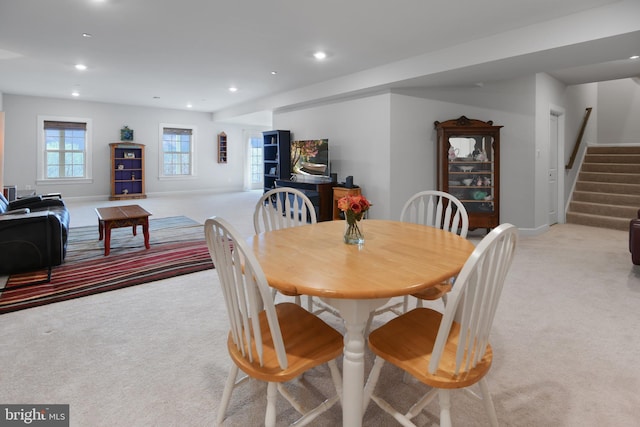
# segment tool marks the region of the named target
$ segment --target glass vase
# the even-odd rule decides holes
[[[351,222],[345,219],[345,226],[343,239],[345,244],[359,245],[363,244],[365,239],[364,240],[363,225],[364,220],[354,220]]]

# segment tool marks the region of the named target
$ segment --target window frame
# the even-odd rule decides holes
[[[93,141],[92,134],[92,119],[81,117],[74,117],[39,115],[37,117],[37,170],[36,185],[51,185],[68,184],[93,183],[92,170],[93,159],[92,154]],[[46,147],[46,141],[44,125],[47,121],[78,123],[85,123],[86,127],[85,134],[84,167],[85,175],[82,177],[47,178]]]
[[[164,123],[160,123],[159,128],[159,135],[158,178],[160,180],[169,180],[192,179],[196,177],[196,151],[197,127],[193,125],[178,124]],[[164,151],[163,147],[164,129],[169,128],[191,130],[190,157],[190,174],[186,175],[165,175],[164,170]]]
[[[262,134],[256,134],[249,135],[248,141],[249,173],[249,184],[252,189],[264,188],[264,156],[263,149],[264,151],[263,142],[264,142]],[[252,142],[254,139],[259,141],[259,147],[253,147]],[[259,162],[253,162],[258,159],[255,158],[259,157]],[[253,154],[258,151],[260,155]],[[257,180],[253,181],[255,177]]]

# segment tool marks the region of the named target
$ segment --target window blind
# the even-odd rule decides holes
[[[178,128],[163,128],[163,134],[182,135],[192,135],[192,129]]]
[[[86,123],[78,122],[72,122],[50,121],[44,121],[44,129],[67,129],[82,130],[86,130],[87,126]]]

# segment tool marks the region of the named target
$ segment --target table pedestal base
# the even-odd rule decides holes
[[[364,331],[371,312],[387,303],[389,299],[354,300],[322,298],[326,303],[336,308],[345,322],[346,333],[344,338],[343,379],[343,400],[342,404],[343,414],[343,427],[361,427],[364,410],[364,367],[365,342]]]

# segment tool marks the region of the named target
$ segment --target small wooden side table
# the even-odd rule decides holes
[[[361,189],[358,187],[349,188],[345,187],[333,187],[333,220],[337,220],[342,219],[340,215],[340,211],[338,208],[338,200],[343,197],[349,195],[361,195]]]
[[[100,242],[104,238],[105,256],[109,255],[110,251],[110,247],[111,229],[132,226],[134,237],[137,233],[137,226],[142,225],[144,238],[144,242],[146,249],[150,249],[149,236],[149,226],[148,219],[151,214],[147,211],[138,205],[128,205],[115,207],[97,208],[95,209],[98,216],[99,230],[99,238]]]

